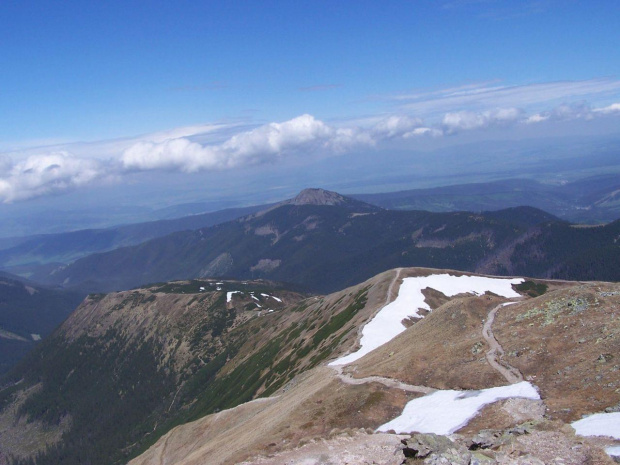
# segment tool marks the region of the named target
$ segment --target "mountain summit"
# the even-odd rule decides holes
[[[286,202],[295,205],[339,205],[347,203],[347,198],[335,192],[317,188],[308,188],[303,190],[294,198]]]
[[[293,198],[277,204],[277,206],[287,205],[302,206],[306,205],[323,206],[339,206],[349,208],[361,209],[361,211],[374,211],[382,209],[367,203],[350,197],[344,196],[336,192],[331,191],[319,188],[306,188]]]

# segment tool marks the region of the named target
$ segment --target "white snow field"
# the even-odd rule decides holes
[[[605,449],[606,453],[612,457],[620,457],[620,446],[610,446],[612,447],[608,447]]]
[[[488,291],[507,298],[520,297],[520,295],[512,289],[511,285],[523,283],[524,279],[520,278],[507,279],[476,276],[455,276],[448,274],[437,274],[428,276],[405,278],[401,284],[397,298],[381,309],[371,321],[363,328],[359,350],[329,363],[329,365],[344,365],[354,362],[378,347],[388,342],[406,329],[401,321],[410,317],[422,317],[418,313],[419,309],[431,310],[424,300],[423,289],[431,288],[441,292],[448,297],[463,293],[483,294]]]
[[[227,292],[227,303],[232,301],[232,295],[235,294],[239,293],[240,294],[244,294],[240,291],[229,291],[231,292]]]
[[[575,429],[576,433],[582,436],[605,436],[612,437],[620,440],[620,412],[614,412],[610,413],[604,413],[594,414],[570,424]],[[612,446],[605,449],[606,453],[612,457],[620,457],[620,446]]]
[[[420,398],[408,402],[400,416],[380,426],[376,431],[383,432],[394,430],[398,433],[408,433],[415,432],[448,435],[466,425],[477,413],[483,406],[504,399],[517,397],[538,400],[540,396],[535,387],[528,382],[524,381],[515,384],[475,391],[440,390]]]
[[[620,440],[620,412],[613,412],[611,413],[604,413],[594,414],[571,423],[577,434],[584,436],[609,436]]]
[[[263,293],[261,293],[261,296],[266,297],[270,297],[279,302],[281,302],[283,301],[279,298],[275,296]]]

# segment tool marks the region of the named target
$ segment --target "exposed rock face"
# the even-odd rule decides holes
[[[270,259],[260,259],[256,265],[250,268],[252,270],[250,271],[268,272],[273,270],[279,266],[282,261],[278,259],[274,260]]]
[[[201,271],[199,275],[200,277],[217,276],[225,276],[232,267],[234,262],[232,257],[230,253],[222,253],[216,258],[212,261]]]
[[[571,465],[587,464],[609,464],[613,463],[598,445],[576,437],[571,429],[558,422],[542,421],[525,423],[517,427],[505,430],[483,430],[471,438],[456,435],[450,438],[431,434],[414,434],[411,438],[402,440],[405,459],[404,464],[447,465],[509,465],[526,464],[530,465],[557,464]]]

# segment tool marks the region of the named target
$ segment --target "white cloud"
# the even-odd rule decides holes
[[[542,114],[539,113],[531,115],[525,121],[526,124],[533,124],[543,122],[549,119],[551,115],[547,114]]]
[[[496,125],[508,125],[516,122],[521,118],[523,111],[516,108],[501,108],[482,112],[462,111],[449,113],[445,114],[442,120],[442,125],[449,134],[460,130],[469,130],[483,128]]]
[[[568,101],[587,98],[592,101],[599,97],[617,94],[620,90],[620,80],[604,78],[578,81],[562,81],[511,86],[497,85],[497,81],[484,82],[476,84],[470,84],[459,87],[391,96],[387,99],[399,102],[407,113],[412,113],[424,117],[462,110],[475,111],[482,111],[492,108],[520,108],[531,111],[535,107],[556,105]]]
[[[411,131],[403,134],[403,138],[406,139],[422,136],[426,136],[439,137],[443,135],[443,131],[435,128],[423,127],[418,127]]]
[[[372,145],[374,141],[371,135],[355,128],[334,128],[308,114],[280,123],[272,123],[234,135],[221,144],[202,145],[184,138],[172,139],[160,143],[140,142],[125,150],[122,157],[123,166],[128,170],[174,169],[186,172],[192,172],[203,170],[224,169],[273,162],[286,156],[313,153],[319,151],[340,152],[345,151],[356,145]]]
[[[593,80],[573,83],[551,83],[544,85],[509,87],[498,86],[493,83],[474,84],[409,96],[420,109],[425,106],[449,110],[436,113],[434,118],[420,118],[414,111],[388,115],[380,115],[329,124],[307,114],[282,122],[275,122],[259,126],[235,123],[198,125],[134,137],[95,142],[65,144],[49,147],[25,149],[0,155],[0,202],[11,202],[71,190],[104,180],[129,176],[133,172],[158,170],[190,173],[201,171],[226,170],[269,163],[280,163],[291,157],[306,158],[335,155],[358,149],[382,148],[382,143],[399,144],[399,148],[413,149],[433,138],[476,130],[484,137],[485,130],[492,134],[496,128],[558,122],[617,118],[620,114],[620,102],[596,108],[585,101],[550,104],[527,111],[520,106],[499,106],[477,109],[476,105],[459,107],[471,99],[485,104],[499,100],[511,101],[523,96],[526,103],[541,100],[535,96],[542,92],[550,92],[556,96],[573,93],[615,88],[617,81]],[[602,122],[609,125],[612,121]]]
[[[233,124],[205,124],[201,125],[196,125],[177,128],[172,129],[149,134],[140,137],[143,139],[147,139],[152,142],[163,142],[170,139],[174,139],[184,137],[188,137],[199,134],[201,135],[212,134],[222,130],[237,126]]]
[[[593,112],[603,114],[607,114],[620,113],[620,103],[614,103],[610,105],[602,108],[594,109]]]
[[[139,142],[124,151],[122,162],[125,169],[137,171],[159,169],[179,169],[186,172],[194,172],[201,169],[214,168],[221,164],[217,152],[184,138],[177,138],[158,143],[148,142]]]
[[[561,104],[549,111],[534,114],[528,117],[525,122],[529,124],[538,123],[549,120],[554,121],[568,121],[581,119],[589,121],[599,117],[603,117],[611,115],[620,114],[620,103],[616,103],[600,108],[592,108],[590,104],[584,101],[568,104]]]
[[[373,130],[375,137],[382,138],[392,138],[401,136],[410,133],[423,124],[423,121],[419,118],[415,118],[405,115],[391,115],[379,121],[374,125]]]
[[[24,160],[13,165],[5,171],[0,179],[0,200],[6,203],[69,190],[89,184],[108,175],[107,170],[99,160],[78,158],[64,152],[55,152],[48,154],[31,156]]]

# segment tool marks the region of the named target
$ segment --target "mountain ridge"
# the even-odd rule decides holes
[[[602,455],[600,446],[568,435],[565,423],[615,405],[620,399],[614,390],[620,380],[611,355],[617,352],[618,319],[609,318],[620,299],[618,284],[561,282],[526,278],[507,280],[451,270],[404,268],[385,272],[359,284],[325,296],[303,296],[266,282],[199,280],[157,284],[148,287],[106,295],[91,295],[61,328],[3,380],[0,392],[0,424],[12,425],[0,432],[0,450],[11,451],[21,465],[33,456],[18,447],[27,434],[30,442],[48,449],[37,457],[38,464],[76,464],[87,457],[94,464],[121,464],[136,456],[131,465],[161,463],[264,463],[283,463],[285,455],[304,453],[303,445],[316,440],[317,456],[343,450],[366,456],[373,441],[385,441],[384,453],[397,458],[404,452],[398,435],[375,436],[368,433],[400,415],[407,402],[445,389],[456,389],[475,397],[477,390],[504,386],[507,380],[484,358],[489,342],[483,336],[483,322],[499,307],[492,329],[504,353],[502,361],[536,384],[543,400],[507,399],[484,409],[460,434],[458,450],[470,455],[465,444],[480,431],[495,427],[507,435],[505,443],[498,443],[494,453],[512,449],[540,458],[541,449],[519,443],[512,429],[526,428],[530,437],[549,443],[545,430],[569,445],[557,454],[576,454],[573,445],[582,444],[579,457]],[[324,365],[359,347],[361,330],[387,305],[400,298],[407,280],[424,278],[438,282],[422,291],[429,310],[419,318],[408,318],[399,335],[340,371]],[[513,283],[509,298],[491,292],[449,292],[438,284],[444,279]],[[64,441],[45,442],[51,427],[64,433]],[[596,383],[591,377],[594,371],[605,379],[605,384]],[[104,401],[107,409],[92,408]],[[547,406],[546,418],[540,411]]]
[[[134,246],[83,258],[50,274],[44,273],[32,276],[35,280],[95,292],[125,289],[151,282],[212,276],[242,279],[262,278],[294,283],[314,292],[329,292],[368,278],[386,269],[401,266],[421,266],[479,271],[492,274],[512,274],[574,279],[586,276],[590,279],[615,280],[618,276],[611,262],[619,247],[613,240],[620,228],[620,221],[596,228],[574,228],[551,215],[531,207],[518,207],[502,211],[479,213],[460,212],[448,213],[385,210],[326,191],[313,190],[304,192],[302,197],[232,221],[193,231],[175,233]],[[588,268],[588,257],[598,255],[598,266]],[[520,252],[525,249],[534,251],[526,261]],[[609,247],[612,253],[598,252]],[[340,272],[344,267],[350,272],[344,275]]]

